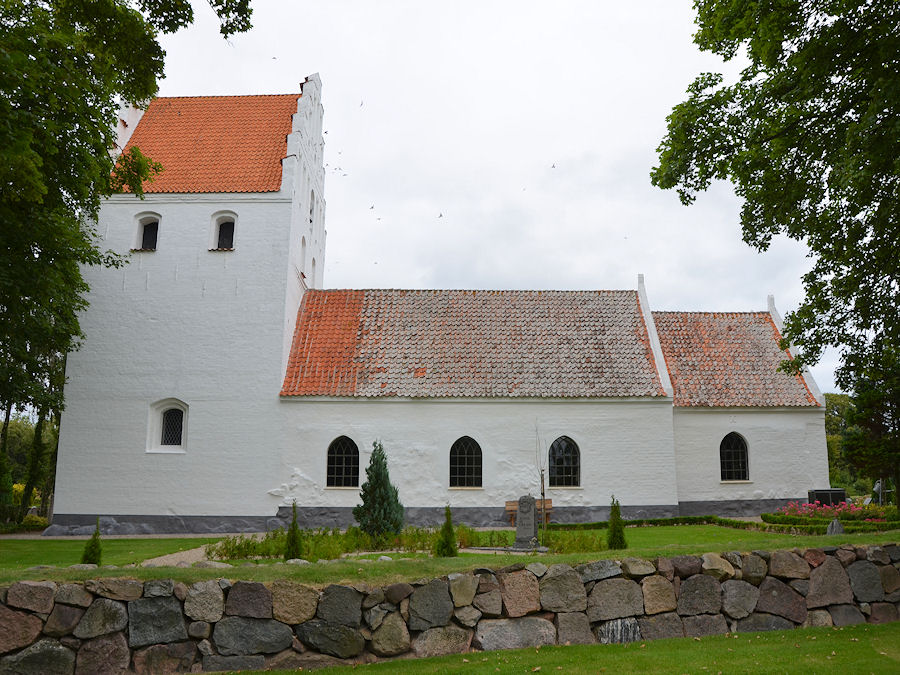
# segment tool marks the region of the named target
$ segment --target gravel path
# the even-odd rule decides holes
[[[208,559],[205,552],[205,547],[185,550],[145,560],[138,565],[142,567],[151,566],[166,566],[170,567],[183,566],[189,566]]]

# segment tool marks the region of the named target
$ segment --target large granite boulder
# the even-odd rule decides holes
[[[735,570],[732,564],[720,555],[713,553],[706,553],[701,556],[701,569],[703,574],[708,575],[719,581],[735,577]]]
[[[776,550],[771,554],[769,562],[769,576],[776,577],[783,579],[808,579],[810,575],[810,567],[806,560],[791,551],[781,550]]]
[[[618,644],[634,642],[642,639],[639,622],[635,617],[625,617],[603,622],[595,630],[595,635],[598,642],[602,644]]]
[[[60,604],[56,604],[49,616],[43,629],[43,633],[51,637],[61,637],[70,634],[75,628],[86,611],[82,608]]]
[[[272,619],[272,592],[261,582],[237,581],[229,590],[225,607],[225,614],[249,618]]]
[[[502,616],[502,597],[499,589],[495,589],[489,592],[477,594],[473,601],[473,606],[479,610],[484,616],[490,618]]]
[[[776,615],[761,613],[753,613],[748,617],[738,620],[736,626],[736,632],[756,632],[778,630],[786,630],[795,628],[795,626],[791,621]]]
[[[625,577],[639,580],[646,576],[656,574],[656,569],[652,562],[642,559],[631,557],[626,557],[621,562],[621,566],[622,572]]]
[[[14,611],[3,605],[0,605],[0,655],[26,646],[35,641],[41,632],[43,623],[40,618],[24,612]]]
[[[213,631],[213,639],[220,655],[245,655],[277,653],[291,646],[293,637],[290,627],[272,619],[259,619],[235,616],[228,616],[217,622]]]
[[[346,625],[338,624],[330,624],[321,620],[315,619],[295,626],[295,632],[303,644],[325,654],[345,659],[355,656],[362,652],[365,646],[365,640],[358,630]]]
[[[224,613],[224,593],[216,580],[209,580],[195,583],[190,586],[184,599],[184,613],[190,618],[196,621],[215,622],[221,619]]]
[[[14,654],[0,658],[0,674],[5,675],[72,675],[75,667],[75,652],[65,647],[55,640],[45,638]]]
[[[687,616],[702,614],[717,614],[721,609],[721,594],[719,582],[712,576],[701,574],[697,574],[682,581],[680,588],[677,606],[678,615]]]
[[[575,644],[591,644],[595,642],[595,637],[591,630],[590,623],[585,612],[558,612],[555,617],[555,623],[557,631],[557,640],[560,645]]]
[[[472,574],[463,574],[456,573],[448,575],[448,579],[451,596],[455,607],[463,607],[471,604],[478,589],[479,579]]]
[[[757,586],[763,581],[768,574],[768,564],[761,556],[750,553],[742,556],[742,572],[741,579]]]
[[[556,644],[556,629],[552,622],[545,619],[536,617],[525,617],[514,619],[487,619],[479,622],[475,634],[474,642],[481,649],[487,651],[503,649],[515,649]]]
[[[865,623],[865,617],[855,605],[847,604],[829,606],[828,609],[835,627],[840,627],[858,624]]]
[[[446,626],[428,629],[419,634],[412,642],[411,648],[417,657],[423,658],[467,652],[472,641],[473,631],[464,629],[457,626],[450,625]]]
[[[652,575],[642,579],[641,584],[643,596],[644,610],[645,614],[650,615],[674,611],[677,605],[674,586],[671,582],[659,575]]]
[[[62,584],[58,589],[55,596],[55,603],[75,606],[85,608],[89,607],[94,598],[94,596],[86,590],[83,585],[79,584],[70,583],[68,584]]]
[[[21,581],[12,584],[7,591],[6,603],[9,607],[26,610],[41,614],[49,614],[52,610],[57,586],[54,582],[46,581]]]
[[[809,609],[824,607],[831,605],[848,604],[852,602],[852,593],[849,578],[843,566],[836,558],[829,556],[823,563],[811,571],[809,590],[806,597],[806,602]]]
[[[440,579],[434,579],[428,583],[415,589],[410,597],[409,606],[409,630],[418,631],[447,625],[452,617],[454,606],[449,591],[448,584]]]
[[[374,654],[384,657],[395,656],[410,651],[410,636],[406,624],[398,612],[394,612],[386,616],[377,629],[372,632],[371,650]]]
[[[686,637],[701,637],[711,635],[718,635],[728,632],[728,627],[724,616],[720,614],[700,614],[682,617],[684,632]]]
[[[588,583],[616,577],[623,575],[621,568],[615,561],[607,559],[579,565],[575,569],[584,584]]]
[[[810,627],[828,627],[833,626],[833,621],[829,612],[823,609],[808,610],[807,618],[801,627],[805,628]]]
[[[630,579],[618,578],[613,578],[600,581],[595,584],[588,599],[587,616],[591,622],[604,621],[638,615],[643,613],[643,596],[640,585]]]
[[[409,583],[402,582],[400,583],[393,584],[384,588],[385,599],[391,603],[397,605],[404,599],[411,595],[415,588]]]
[[[261,655],[226,656],[215,654],[203,655],[202,664],[203,671],[236,671],[247,670],[256,671],[265,668],[265,657]]]
[[[684,631],[682,619],[677,613],[672,612],[656,615],[639,617],[638,621],[642,637],[642,639],[650,640],[671,638],[684,636]]]
[[[882,586],[885,594],[891,594],[900,589],[900,571],[895,567],[891,565],[885,565],[883,566],[879,566],[878,570],[881,577]]]
[[[722,610],[725,615],[733,619],[740,619],[748,616],[755,610],[760,593],[760,589],[753,585],[742,580],[727,580],[722,585]]]
[[[106,578],[102,579],[86,580],[84,589],[96,595],[113,600],[128,601],[135,600],[143,596],[143,583],[134,579],[124,578]]]
[[[131,659],[131,654],[124,633],[119,632],[105,635],[85,641],[78,650],[76,660],[75,675],[120,675],[128,669]]]
[[[541,595],[537,579],[530,571],[523,570],[506,573],[502,573],[498,575],[500,590],[507,616],[511,618],[520,617],[541,610]]]
[[[580,575],[568,565],[562,564],[554,564],[549,567],[539,581],[540,597],[541,608],[547,611],[558,612],[583,612],[587,606],[587,595]]]
[[[454,608],[454,619],[462,626],[469,628],[474,628],[482,616],[482,612],[472,605],[468,605],[463,607]]]
[[[361,617],[361,607],[364,595],[352,587],[337,585],[330,585],[324,589],[319,599],[316,614],[319,619],[327,623],[349,626],[355,628],[360,627]]]
[[[683,555],[671,558],[675,575],[683,579],[702,573],[702,562],[699,557],[691,555]]]
[[[314,588],[298,583],[283,579],[279,579],[271,583],[269,587],[272,598],[272,612],[273,618],[284,623],[292,625],[305,622],[315,617],[320,593]]]
[[[143,597],[164,597],[174,595],[174,580],[170,579],[155,579],[144,582],[144,586]]]
[[[128,603],[129,626],[129,645],[133,648],[141,647],[153,644],[183,641],[188,639],[186,626],[181,609],[181,603],[173,596],[167,597],[143,598]]]
[[[133,654],[133,669],[137,675],[173,675],[189,671],[197,655],[197,648],[195,643],[191,641],[154,645],[141,649],[135,650]]]
[[[858,602],[881,602],[884,598],[884,592],[881,581],[881,576],[876,565],[866,560],[858,560],[850,565],[847,569],[852,591]]]
[[[101,597],[94,600],[81,619],[73,632],[74,636],[80,639],[88,639],[124,630],[128,623],[128,613],[125,605],[121,602]]]
[[[757,612],[777,615],[799,624],[803,623],[806,619],[807,613],[807,604],[804,597],[782,581],[770,576],[763,581],[759,588],[759,597],[756,607]]]

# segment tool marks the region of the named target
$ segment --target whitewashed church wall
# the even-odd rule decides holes
[[[524,494],[540,495],[540,466],[546,467],[549,447],[558,436],[567,435],[579,445],[582,485],[577,488],[550,488],[547,473],[546,496],[558,507],[608,506],[613,493],[624,506],[669,506],[677,504],[674,474],[671,398],[660,401],[504,401],[482,400],[427,401],[399,400],[284,401],[285,427],[279,460],[280,472],[271,494],[272,506],[290,504],[295,498],[299,507],[353,507],[359,502],[358,489],[326,487],[327,446],[337,437],[346,434],[360,449],[360,482],[364,481],[373,441],[380,440],[384,444],[392,479],[399,488],[401,501],[408,507],[500,507]],[[449,454],[452,443],[465,434],[478,442],[482,450],[483,488],[449,488]]]
[[[742,409],[676,408],[674,412],[674,429],[678,492],[682,515],[693,515],[697,512],[724,514],[731,510],[728,504],[745,500],[761,500],[769,505],[799,498],[805,499],[809,489],[828,488],[829,482],[824,424],[824,409],[799,409],[746,410]],[[722,439],[731,431],[740,434],[748,444],[748,481],[721,481],[719,450]],[[723,505],[710,511],[711,504]],[[702,501],[706,506],[691,506]]]
[[[149,195],[143,202],[131,196],[116,196],[103,206],[98,226],[101,247],[125,253],[135,246],[137,214],[152,212],[160,217],[156,251],[132,253],[123,269],[85,269],[85,278],[91,286],[89,310],[80,317],[85,335],[83,348],[67,357],[67,406],[62,419],[55,508],[56,514],[238,514],[261,511],[262,503],[244,504],[243,495],[265,493],[271,484],[262,477],[278,472],[262,450],[279,422],[278,394],[283,377],[281,352],[291,203],[281,195],[215,195]],[[151,404],[170,397],[186,404],[184,448],[153,448],[156,438],[150,438]],[[212,217],[225,209],[236,214],[233,252],[209,251]]]

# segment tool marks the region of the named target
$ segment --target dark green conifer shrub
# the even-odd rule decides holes
[[[298,559],[302,557],[302,550],[300,534],[297,522],[296,501],[295,499],[292,505],[292,521],[287,531],[284,556],[284,560]]]
[[[435,544],[434,554],[438,557],[456,557],[458,553],[457,543],[452,522],[451,510],[448,503],[445,507],[445,520]]]
[[[102,548],[99,530],[99,517],[97,517],[95,530],[90,539],[86,542],[81,559],[81,563],[86,564],[92,564],[101,565],[102,553]]]
[[[386,457],[383,447],[379,441],[374,441],[373,450],[366,472],[367,479],[361,487],[360,495],[363,502],[353,508],[353,516],[359,523],[361,529],[375,539],[383,538],[385,534],[398,534],[403,527],[404,510],[399,498],[398,490],[390,481]]]
[[[609,519],[609,526],[607,532],[607,544],[609,549],[613,550],[626,549],[627,545],[624,532],[624,523],[621,514],[619,501],[612,495],[610,518]]]

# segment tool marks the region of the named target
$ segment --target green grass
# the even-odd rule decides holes
[[[400,675],[424,673],[589,673],[810,673],[879,673],[900,672],[900,622],[876,626],[864,624],[845,628],[820,628],[785,631],[713,636],[696,639],[675,639],[638,642],[625,645],[598,645],[531,648],[511,651],[477,652],[428,659],[402,660],[372,664],[364,667],[366,673],[396,673]],[[345,666],[316,671],[323,674],[348,672]],[[267,671],[271,675],[286,675],[297,671]]]
[[[263,561],[230,561],[237,566],[228,569],[165,568],[75,571],[63,568],[25,572],[25,568],[39,564],[63,566],[78,563],[85,540],[22,540],[0,539],[0,582],[21,579],[79,580],[104,576],[120,576],[124,573],[139,579],[170,578],[190,582],[226,576],[230,578],[263,581],[285,578],[320,586],[335,583],[365,582],[373,586],[421,578],[437,577],[456,571],[467,571],[480,566],[498,568],[535,558],[546,564],[559,563],[576,564],[603,558],[671,556],[692,553],[821,546],[845,543],[866,544],[881,544],[900,540],[900,531],[828,536],[798,536],[733,529],[711,525],[626,528],[629,549],[622,551],[601,550],[578,553],[543,555],[535,557],[504,554],[462,554],[457,558],[436,559],[419,555],[391,553],[392,562],[368,561],[352,558],[303,566],[256,564]],[[122,565],[208,543],[211,539],[104,539],[104,564]]]

